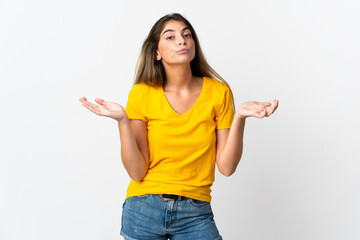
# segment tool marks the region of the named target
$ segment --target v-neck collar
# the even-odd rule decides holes
[[[199,101],[203,94],[205,87],[206,77],[202,77],[203,80],[202,87],[200,94],[195,102],[189,110],[182,114],[179,113],[174,110],[169,103],[167,99],[162,85],[161,88],[161,92],[163,97],[166,102],[166,104],[173,113],[179,116],[183,116],[188,114],[193,111],[193,109],[197,106]]]

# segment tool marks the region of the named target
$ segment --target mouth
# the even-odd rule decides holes
[[[182,49],[181,49],[175,52],[180,54],[183,53],[187,53],[191,51],[188,49],[184,49],[186,48]]]

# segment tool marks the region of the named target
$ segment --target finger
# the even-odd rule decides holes
[[[275,102],[274,105],[272,107],[268,107],[267,110],[267,116],[270,116],[274,111],[276,106]]]
[[[265,111],[263,110],[267,107],[262,103],[258,103],[250,107],[254,109],[253,110],[257,111],[255,112],[260,112]]]
[[[93,104],[87,101],[83,100],[82,102],[84,106],[88,107],[92,107]]]
[[[94,112],[100,112],[100,110],[98,106],[87,101],[85,102],[83,102],[83,106],[84,106],[90,110]]]
[[[279,104],[279,100],[274,100],[274,111],[278,108]]]
[[[84,102],[82,105],[88,109],[92,111],[94,110],[94,107],[89,104],[90,103]]]
[[[106,100],[105,102],[104,100],[99,98],[95,98],[95,102],[101,105],[105,105],[106,104]]]
[[[84,96],[80,98],[79,97],[79,101],[83,102],[88,100],[84,97]]]
[[[88,109],[88,110],[93,111],[93,108],[83,103],[82,106],[83,106]]]
[[[273,113],[275,110],[275,104],[269,111],[269,115],[273,114]]]
[[[256,112],[254,115],[255,117],[260,118],[264,118],[262,117],[266,116],[266,109],[264,109],[264,110]]]
[[[264,106],[269,106],[273,105],[269,102],[260,102],[259,104],[263,105]]]
[[[266,111],[268,111],[267,117],[268,116],[269,116],[277,109],[278,105],[278,101],[276,100],[274,100],[274,105]]]
[[[263,117],[267,117],[268,115],[268,110],[266,107],[263,112],[262,111]]]
[[[101,115],[101,110],[98,106],[94,105],[96,106],[88,105],[83,104],[83,106],[84,106],[88,109],[94,113],[98,115]]]
[[[261,119],[266,116],[266,110],[260,113],[260,117]]]

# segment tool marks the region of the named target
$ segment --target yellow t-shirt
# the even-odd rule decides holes
[[[126,198],[146,194],[174,194],[204,201],[211,202],[211,187],[215,179],[216,135],[216,129],[230,128],[233,120],[234,114],[232,106],[232,99],[230,91],[226,84],[214,79],[203,77],[203,84],[201,92],[194,105],[185,114],[180,114],[174,111],[168,102],[162,87],[155,88],[142,83],[133,86],[128,96],[128,101],[125,109],[129,119],[140,119],[147,122],[150,162],[147,174],[142,180],[138,182],[131,179],[127,191]]]

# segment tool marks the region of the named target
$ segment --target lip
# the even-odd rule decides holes
[[[175,52],[181,54],[182,53],[186,53],[190,52],[190,50],[185,48],[181,49]]]

